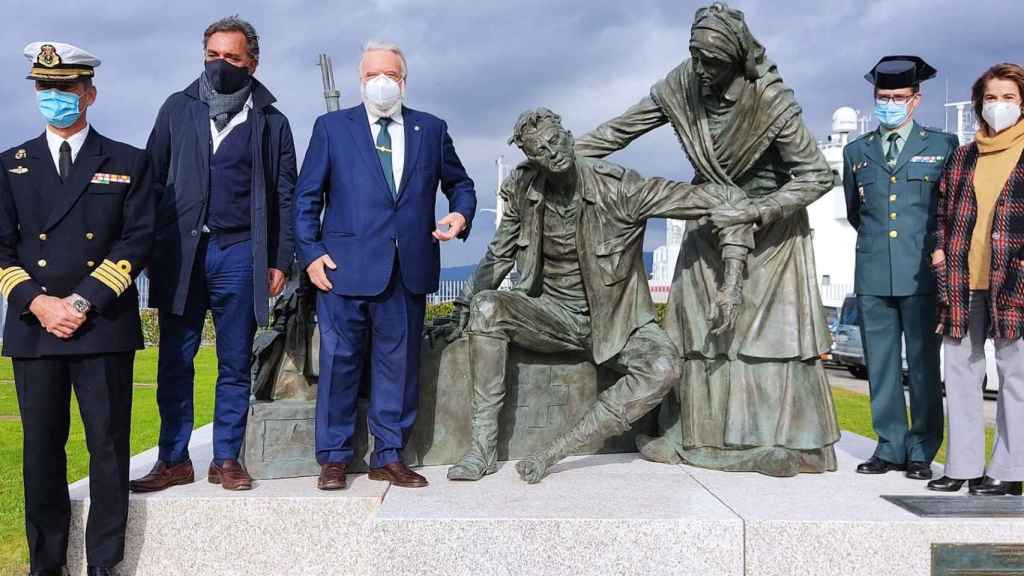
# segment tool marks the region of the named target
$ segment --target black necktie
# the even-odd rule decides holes
[[[380,126],[380,130],[376,142],[376,147],[381,165],[383,171],[388,185],[393,196],[397,196],[397,188],[395,183],[391,149],[392,143],[390,135],[387,128],[392,121],[391,117],[381,117],[377,122]]]
[[[889,144],[888,150],[885,156],[887,163],[894,164],[898,158],[897,147],[897,143],[901,136],[897,133],[893,133],[888,136]]]
[[[59,174],[62,181],[66,180],[66,179],[70,173],[72,167],[71,148],[68,142],[64,140],[59,149]]]

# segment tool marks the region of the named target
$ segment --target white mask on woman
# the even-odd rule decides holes
[[[361,89],[362,100],[367,107],[378,116],[389,117],[395,113],[402,102],[403,94],[399,83],[385,75],[381,74],[370,79],[362,84]]]
[[[983,118],[993,132],[998,133],[1016,124],[1020,118],[1021,114],[1020,104],[1016,102],[997,101],[984,103],[982,113]]]

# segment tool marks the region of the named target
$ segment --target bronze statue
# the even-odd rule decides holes
[[[830,390],[820,359],[830,342],[816,281],[811,234],[805,207],[829,191],[834,177],[804,122],[794,96],[749,30],[741,12],[719,3],[698,10],[691,30],[690,57],[661,80],[638,103],[577,141],[578,154],[602,158],[661,125],[671,124],[696,171],[695,184],[711,183],[742,188],[749,199],[712,210],[710,217],[717,226],[744,224],[756,226],[755,248],[750,257],[742,302],[732,330],[715,332],[706,312],[716,304],[718,279],[734,274],[721,256],[719,237],[707,226],[687,232],[676,267],[665,327],[685,360],[677,397],[667,399],[660,417],[664,431],[661,439],[638,439],[643,456],[661,462],[684,462],[714,469],[760,472],[779,476],[836,469],[833,447],[840,436]]]
[[[468,336],[470,374],[474,389],[471,448],[447,474],[451,480],[477,480],[496,470],[498,417],[506,391],[506,366],[510,344],[543,353],[583,354],[623,375],[616,383],[602,393],[586,414],[543,449],[516,464],[518,473],[526,482],[539,483],[553,464],[579,449],[629,429],[630,425],[656,407],[679,381],[680,357],[668,334],[657,324],[642,261],[642,244],[647,218],[702,219],[716,206],[746,206],[746,195],[735,186],[712,183],[693,185],[656,178],[645,179],[635,172],[605,161],[576,157],[572,134],[562,126],[560,116],[543,108],[521,114],[512,139],[528,158],[501,185],[505,209],[500,226],[458,303],[458,326],[451,337]],[[721,292],[713,295],[718,305],[714,328],[729,332],[740,297],[743,269],[748,251],[753,247],[753,224],[739,223],[714,232],[709,221],[701,227],[720,249],[718,256],[732,263]],[[521,277],[512,291],[496,290],[515,265]]]

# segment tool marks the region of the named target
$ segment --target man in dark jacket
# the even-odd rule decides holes
[[[48,125],[44,134],[0,154],[0,292],[8,302],[2,354],[11,356],[24,436],[25,522],[32,576],[64,575],[71,509],[67,488],[66,445],[70,423],[70,396],[74,388],[84,428],[89,456],[90,507],[85,540],[89,576],[105,576],[123,559],[127,518],[133,359],[143,343],[134,278],[143,268],[151,249],[156,206],[145,152],[103,137],[87,123],[87,112],[98,94],[91,81],[99,59],[76,46],[54,42],[35,42],[24,51],[33,64],[28,78],[34,80],[39,108]]]
[[[132,491],[149,493],[195,480],[188,447],[193,421],[194,358],[200,344],[206,311],[212,311],[216,332],[218,371],[214,425],[214,460],[209,469],[209,480],[231,490],[251,489],[252,480],[238,461],[249,406],[251,349],[257,325],[268,322],[268,298],[281,293],[293,255],[291,200],[296,173],[293,139],[287,119],[272,104],[276,98],[252,76],[259,59],[258,35],[250,24],[237,18],[225,18],[210,25],[204,33],[205,72],[185,90],[172,95],[161,109],[148,144],[157,183],[164,185],[158,209],[156,246],[151,269],[151,301],[159,308],[160,344],[157,397],[161,416],[158,462],[150,474],[131,483]]]

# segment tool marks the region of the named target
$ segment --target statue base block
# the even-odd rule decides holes
[[[499,460],[512,460],[527,457],[550,443],[559,433],[573,424],[592,406],[601,392],[617,380],[618,375],[578,357],[546,355],[513,348],[509,358],[506,382],[510,383],[500,418]],[[465,339],[451,344],[423,341],[419,413],[403,458],[411,466],[451,465],[457,462],[469,447],[473,393]],[[319,471],[314,452],[314,429],[315,401],[256,402],[250,406],[243,460],[250,474],[258,480],[318,475]],[[634,452],[636,434],[655,434],[656,412],[633,424],[631,431],[584,450],[579,454]],[[365,471],[373,441],[366,426],[366,400],[360,400],[358,407],[358,421],[352,472]]]
[[[212,455],[210,426],[196,432],[190,449],[197,473],[197,483],[152,494],[131,496],[125,558],[118,573],[139,576],[174,574],[215,575],[240,572],[252,576],[389,576],[397,573],[430,576],[675,575],[740,576],[929,574],[933,544],[1024,542],[1024,518],[921,518],[887,501],[880,496],[922,494],[923,484],[896,474],[866,476],[855,474],[855,464],[871,455],[874,442],[847,433],[837,448],[840,472],[782,479],[649,463],[632,454],[577,456],[558,464],[541,484],[527,485],[516,476],[513,463],[503,463],[497,473],[478,482],[447,482],[444,467],[425,467],[421,471],[432,483],[424,489],[400,489],[353,473],[346,491],[321,492],[310,477],[257,482],[253,491],[238,493],[207,483],[205,472]],[[84,526],[89,506],[87,479],[71,486],[73,509],[68,556],[70,575],[85,575]],[[147,472],[158,455],[154,449],[132,459],[132,478]]]

